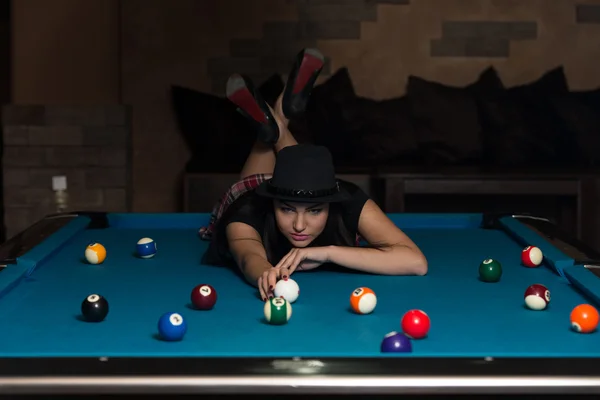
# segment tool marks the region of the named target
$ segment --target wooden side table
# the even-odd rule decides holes
[[[431,173],[378,171],[373,179],[382,181],[384,197],[383,206],[387,213],[406,212],[406,196],[415,194],[426,195],[513,195],[568,196],[576,198],[576,234],[579,239],[596,248],[600,248],[600,175],[585,173],[485,173],[458,171],[443,173]]]

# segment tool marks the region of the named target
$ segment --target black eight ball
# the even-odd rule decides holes
[[[107,300],[103,297],[97,294],[91,294],[82,302],[81,309],[82,314],[85,320],[89,322],[99,322],[105,319],[107,315],[109,310],[109,306]]]

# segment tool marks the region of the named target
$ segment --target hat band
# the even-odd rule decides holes
[[[335,186],[331,188],[325,189],[314,190],[306,189],[295,189],[278,187],[273,185],[270,180],[267,184],[267,191],[276,196],[281,196],[303,198],[318,198],[332,195],[336,193],[340,192],[339,182],[336,182]]]

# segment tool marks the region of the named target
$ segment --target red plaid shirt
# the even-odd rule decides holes
[[[210,240],[214,231],[214,227],[223,214],[234,201],[247,192],[253,190],[266,180],[270,179],[272,175],[270,174],[256,174],[245,177],[233,184],[218,201],[213,208],[208,226],[200,228],[199,232],[202,239],[205,240]]]

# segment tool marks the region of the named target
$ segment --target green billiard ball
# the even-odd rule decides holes
[[[292,313],[292,309],[291,304],[284,299],[280,297],[275,297],[266,302],[264,306],[264,315],[266,320],[269,324],[276,325],[282,325],[287,323],[290,318]]]
[[[502,273],[502,268],[501,264],[497,261],[492,259],[487,259],[482,261],[479,267],[479,275],[481,280],[485,282],[497,282],[500,280]]]

